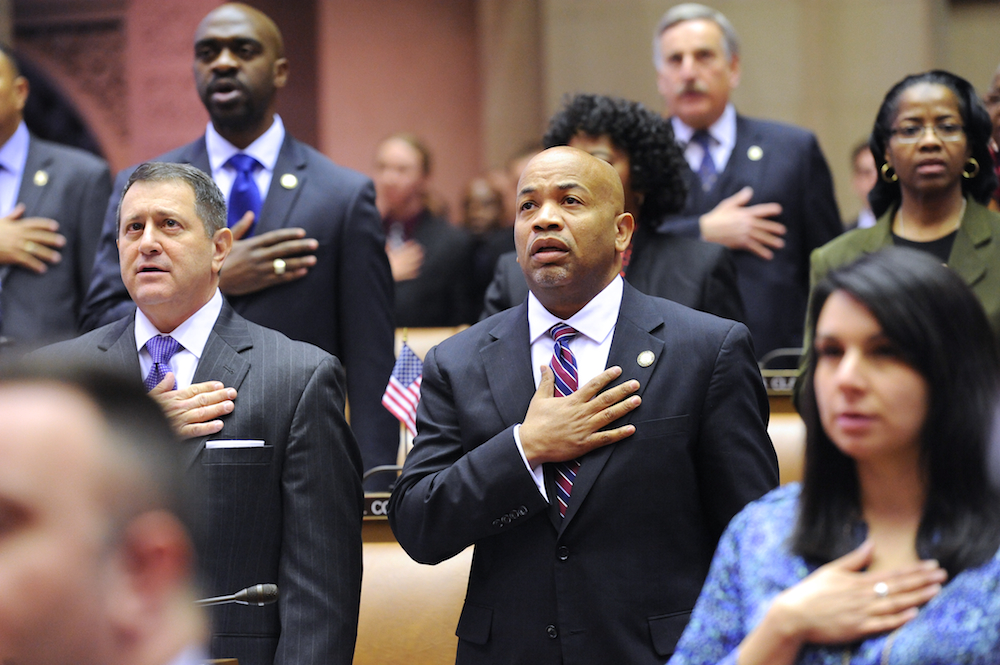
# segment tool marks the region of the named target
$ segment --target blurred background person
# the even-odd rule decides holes
[[[428,206],[428,183],[431,173],[431,154],[421,140],[412,134],[400,133],[385,138],[377,147],[375,163],[376,204],[382,216],[386,239],[386,250],[395,284],[395,326],[400,327],[426,327],[451,326],[468,321],[470,305],[472,239],[468,234],[432,212]]]
[[[645,294],[666,298],[687,306],[741,322],[744,314],[732,258],[725,247],[691,238],[657,233],[654,225],[664,215],[678,211],[683,206],[686,189],[680,170],[686,167],[668,122],[637,102],[602,95],[582,94],[569,99],[563,108],[551,118],[543,142],[546,148],[564,145],[579,148],[611,164],[616,169],[624,188],[625,210],[634,216],[637,228],[623,257],[623,275],[630,284]],[[528,296],[528,287],[513,252],[498,259],[495,276],[486,294],[484,317],[521,303]]]
[[[190,535],[193,498],[183,479],[182,454],[166,416],[135,380],[93,367],[61,363],[6,366],[0,373],[0,536],[0,662],[21,665],[198,665],[204,662],[208,632],[206,617],[196,606],[194,553]]]
[[[993,169],[1000,180],[1000,66],[997,67],[987,93],[982,97],[991,119],[993,130],[989,145],[993,160]],[[990,209],[1000,210],[1000,185],[993,193]]]
[[[851,152],[851,188],[857,198],[860,205],[860,209],[857,216],[852,220],[845,221],[845,231],[857,228],[868,228],[874,225],[876,221],[868,200],[868,194],[877,182],[878,172],[867,139],[857,144]]]
[[[988,145],[992,132],[991,120],[970,82],[948,72],[937,70],[908,76],[891,88],[879,108],[870,139],[870,147],[879,169],[879,178],[869,197],[877,220],[875,226],[847,233],[813,253],[811,281],[814,285],[830,270],[862,255],[893,245],[915,248],[927,252],[953,269],[972,289],[981,302],[994,331],[1000,331],[1000,215],[985,207],[997,185]]]
[[[111,191],[109,166],[101,159],[81,150],[42,140],[30,133],[24,121],[24,109],[30,93],[27,79],[21,75],[16,59],[6,47],[0,45],[0,346],[23,352],[44,344],[70,338],[77,334],[81,308],[88,287],[104,214]]]
[[[503,191],[496,188],[487,176],[480,176],[471,180],[466,187],[463,198],[463,214],[462,225],[473,237],[472,262],[472,285],[470,295],[470,311],[467,318],[476,321],[479,317],[486,290],[492,279],[497,261],[501,255],[514,251],[513,228],[504,220]]]
[[[670,8],[656,27],[653,43],[658,88],[686,161],[682,172],[688,185],[688,197],[682,211],[670,213],[660,227],[660,231],[717,242],[733,250],[741,296],[746,309],[746,319],[759,359],[775,349],[800,348],[808,295],[809,252],[839,235],[843,229],[829,167],[814,134],[799,127],[739,115],[730,99],[741,78],[740,44],[734,27],[722,13],[703,5],[688,2]]]
[[[808,430],[804,482],[783,486],[750,505],[732,521],[719,544],[708,579],[670,665],[688,665],[738,661],[741,665],[803,663],[957,663],[993,665],[1000,650],[1000,496],[987,479],[986,459],[1000,367],[993,336],[979,303],[960,277],[927,254],[910,249],[891,248],[830,273],[816,288],[807,324],[816,344],[808,350],[801,409]]]

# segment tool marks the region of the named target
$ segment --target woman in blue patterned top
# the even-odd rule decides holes
[[[807,427],[806,462],[803,484],[782,487],[751,504],[732,521],[719,544],[708,579],[670,665],[732,663],[749,664],[998,664],[1000,653],[1000,496],[987,480],[985,464],[1000,365],[988,322],[976,298],[958,276],[928,255],[914,250],[891,248],[830,273],[816,288],[807,323],[815,343],[808,351],[800,408]]]

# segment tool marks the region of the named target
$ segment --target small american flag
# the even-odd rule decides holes
[[[406,426],[411,435],[416,435],[416,415],[417,405],[420,399],[420,387],[422,380],[422,362],[404,341],[383,396],[382,403],[398,420]]]

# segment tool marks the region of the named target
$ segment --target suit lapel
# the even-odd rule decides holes
[[[664,326],[663,317],[644,302],[644,297],[626,282],[619,316],[616,324],[607,366],[620,366],[623,371],[621,377],[610,385],[615,386],[631,379],[638,379],[640,386],[637,395],[642,396],[661,357],[664,341],[650,333]],[[561,523],[557,528],[564,530],[578,511],[618,444],[612,444],[595,450],[585,456],[573,486],[572,495],[565,518],[560,519]],[[638,363],[639,356],[647,352],[653,353],[652,363],[644,368]],[[613,423],[610,428],[616,428],[632,422],[633,412]],[[629,445],[626,438],[621,445]]]
[[[722,192],[734,193],[739,190],[732,183],[738,180],[741,186],[751,186],[756,191],[762,191],[759,185],[764,175],[768,163],[774,156],[763,148],[759,134],[747,120],[741,116],[737,116],[736,125],[736,140],[733,150],[721,175],[709,195],[714,200],[710,207],[714,207],[723,199]],[[757,159],[750,159],[751,148],[757,148],[752,152]]]
[[[307,176],[307,157],[305,152],[287,132],[285,136],[261,212],[261,218],[254,232],[256,234],[286,227],[290,213],[305,184]]]
[[[992,239],[992,234],[989,223],[984,217],[980,208],[975,202],[969,199],[968,208],[956,235],[949,258],[948,265],[971,287],[983,278],[987,269],[987,261],[988,253],[983,251],[990,243]]]
[[[481,361],[488,368],[487,379],[494,402],[506,427],[522,421],[534,392],[534,382],[532,373],[526,302],[511,310],[489,333],[495,340],[480,350]]]
[[[33,135],[29,139],[29,147],[17,201],[25,204],[25,212],[24,217],[31,217],[38,208],[52,173],[46,170],[50,167],[52,160],[52,155],[43,156],[39,154],[37,147],[37,139]]]
[[[224,302],[221,312],[210,334],[195,372],[193,384],[212,380],[222,382],[225,386],[239,390],[250,368],[250,361],[241,353],[252,347],[253,342],[247,321],[235,313],[228,302]],[[208,436],[185,441],[183,445],[185,461],[189,465],[194,463],[203,448]]]
[[[107,354],[108,362],[122,370],[128,376],[138,377],[141,382],[142,374],[135,342],[135,326],[133,314],[111,325],[105,335],[98,344],[98,348]]]

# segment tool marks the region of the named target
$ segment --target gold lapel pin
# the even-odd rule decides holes
[[[655,357],[654,352],[647,350],[640,353],[637,358],[637,362],[639,366],[644,368],[649,366],[653,364]]]
[[[48,173],[44,170],[39,170],[35,172],[33,177],[33,181],[36,186],[41,187],[45,186],[49,182],[49,177]]]
[[[296,188],[298,184],[298,180],[296,176],[290,173],[284,173],[280,178],[280,185],[286,189],[290,190]]]
[[[752,161],[759,161],[763,156],[763,151],[761,147],[756,145],[753,145],[748,149],[747,154],[748,158]]]

